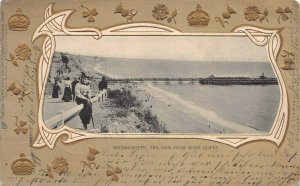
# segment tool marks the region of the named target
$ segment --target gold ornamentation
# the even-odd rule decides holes
[[[20,86],[21,87],[16,86],[16,83],[14,82],[10,84],[7,90],[8,91],[10,91],[14,94],[12,95],[20,96],[18,97],[17,98],[19,102],[24,101],[24,97],[30,95],[28,94],[32,93],[25,88],[19,84]]]
[[[27,127],[23,127],[28,123],[25,121],[21,120],[18,125],[18,116],[14,116],[16,117],[16,124],[17,128],[13,130],[15,131],[17,135],[19,135],[21,131],[24,135],[25,134],[28,132],[28,128]]]
[[[202,9],[200,5],[201,4],[198,4],[195,11],[190,12],[187,17],[188,22],[190,26],[207,26],[210,20],[210,15],[209,17],[208,13],[203,10]]]
[[[173,20],[176,25],[176,22],[175,17],[177,16],[177,12],[176,8],[170,15],[168,8],[163,4],[158,4],[153,8],[152,13],[153,13],[152,16],[157,20],[163,20],[167,18],[167,22],[169,23]]]
[[[290,52],[286,50],[283,50],[284,54],[281,54],[281,55],[284,59],[284,65],[285,63],[284,67],[281,68],[284,70],[294,70],[294,67],[293,66],[295,62],[295,57],[294,59],[295,54],[294,52]]]
[[[233,8],[228,5],[227,4],[227,9],[224,13],[223,11],[222,18],[220,17],[215,17],[216,21],[216,22],[220,22],[220,23],[223,28],[225,27],[225,23],[229,24],[228,23],[227,19],[228,21],[231,17],[231,14],[235,14],[237,13]]]
[[[91,169],[94,169],[91,167],[96,167],[96,163],[92,161],[96,160],[95,159],[95,157],[98,153],[99,155],[99,151],[93,148],[89,147],[88,146],[89,152],[87,156],[87,158],[88,162],[84,161],[81,161],[82,164],[83,162],[83,167],[87,167]]]
[[[54,178],[54,174],[55,172],[60,175],[68,172],[69,169],[67,160],[63,157],[59,157],[55,158],[52,162],[52,166],[48,165],[46,165],[46,170],[41,169],[40,171],[41,171],[45,173],[45,176],[47,176],[52,179]]]
[[[30,25],[30,20],[26,15],[22,14],[22,10],[21,9],[17,9],[17,13],[11,16],[8,20],[8,25],[10,30],[17,31],[25,31],[27,30],[29,25]]]
[[[94,17],[98,15],[98,12],[95,8],[91,10],[83,5],[81,5],[81,7],[86,9],[88,11],[83,11],[82,13],[82,17],[84,18],[88,17],[88,22],[95,22],[95,18]]]
[[[289,18],[290,17],[286,14],[290,14],[291,16],[292,12],[291,9],[288,7],[287,7],[283,10],[280,6],[276,9],[276,13],[280,14],[278,18],[278,24],[280,24],[280,17],[282,21],[287,21]]]
[[[30,60],[31,52],[31,50],[27,44],[22,44],[18,46],[15,50],[15,55],[11,53],[9,53],[10,58],[5,60],[10,61],[11,61],[13,65],[18,66],[18,60],[23,60],[21,61]]]
[[[259,17],[259,21],[262,22],[263,20],[267,20],[265,21],[269,22],[267,17],[268,15],[268,10],[266,9],[265,8],[264,12],[261,12],[258,7],[254,6],[249,6],[245,9],[244,13],[245,17],[246,20],[251,21],[256,21]]]
[[[52,165],[53,170],[59,174],[66,173],[68,170],[68,164],[67,160],[63,157],[57,157],[57,158],[53,160]]]
[[[25,155],[26,154],[22,153],[20,154],[20,158],[14,161],[13,162],[11,166],[11,168],[13,172],[13,174],[18,175],[30,175],[32,174],[34,170],[34,166],[32,161],[26,158],[25,159]]]
[[[109,169],[107,171],[106,169],[106,174],[107,176],[111,176],[112,177],[112,181],[118,181],[119,179],[117,174],[121,174],[122,172],[122,171],[117,165],[116,168],[111,167],[113,166],[108,165]]]
[[[133,21],[133,17],[139,12],[137,10],[133,9],[130,10],[125,7],[121,2],[116,8],[114,14],[120,13],[122,16],[127,18],[127,22],[132,21]]]

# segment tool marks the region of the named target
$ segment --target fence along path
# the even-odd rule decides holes
[[[83,107],[83,104],[80,104],[68,110],[64,111],[63,109],[56,115],[49,119],[45,121],[45,123],[48,127],[52,129],[61,127],[63,125],[67,122],[74,118]],[[107,97],[107,91],[105,90],[101,91],[95,97],[91,98],[91,102],[97,104],[103,102]]]

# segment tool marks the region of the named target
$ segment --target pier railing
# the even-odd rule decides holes
[[[45,123],[50,129],[58,128],[75,117],[83,107],[83,104],[79,104],[81,105],[76,105],[76,106],[70,109],[65,111],[66,110],[60,109],[62,110],[58,112],[58,114],[49,119],[45,121]],[[94,103],[98,104],[104,101],[107,97],[107,90],[102,90],[104,91],[100,91],[95,97],[91,98],[91,102]]]

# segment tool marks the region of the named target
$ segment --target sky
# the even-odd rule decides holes
[[[208,61],[213,62],[265,62],[269,61],[267,54],[267,48],[257,46],[246,37],[236,37],[196,36],[104,36],[98,40],[95,39],[89,36],[56,36],[56,51],[89,56],[124,58],[153,59],[158,59],[206,62]]]

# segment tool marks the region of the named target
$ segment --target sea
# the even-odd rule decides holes
[[[153,83],[154,86],[195,104],[202,108],[212,111],[225,120],[229,121],[253,128],[261,132],[266,132],[270,131],[275,119],[279,106],[281,97],[279,85],[232,85],[228,86],[210,85],[201,85],[197,83],[191,83],[187,82],[183,83]],[[225,77],[231,76],[238,77],[259,77],[263,72],[266,77],[276,77],[272,68],[271,63],[267,62],[225,62],[181,61],[176,61],[148,59],[103,59],[100,63],[96,64],[95,70],[101,73],[117,78],[203,78],[211,75]]]

